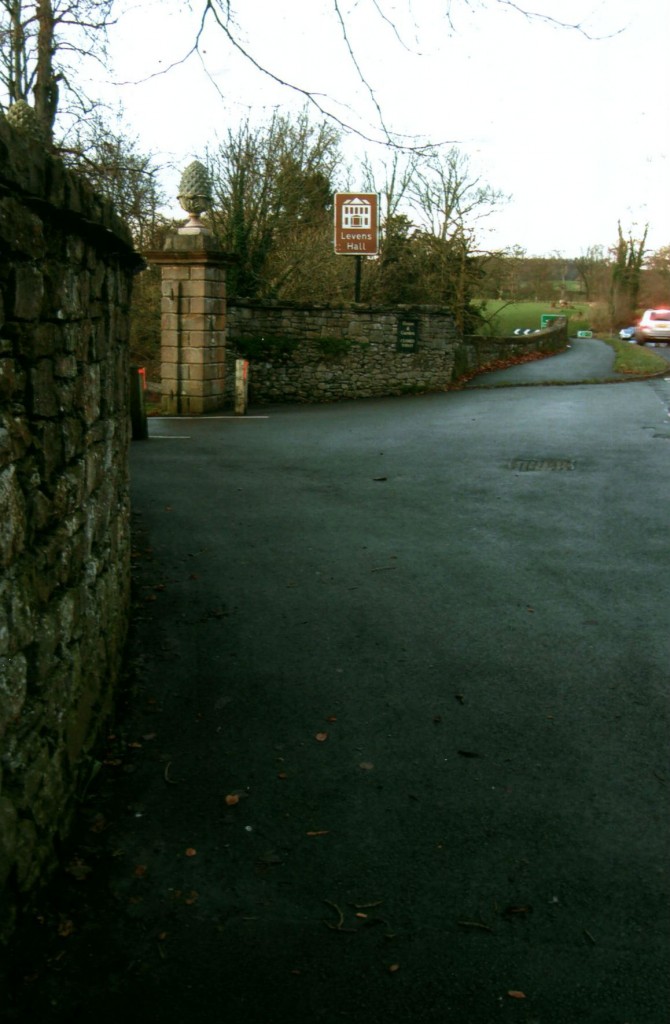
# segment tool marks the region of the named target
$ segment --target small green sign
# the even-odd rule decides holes
[[[546,314],[541,314],[540,323],[541,328],[545,328],[552,322],[558,319],[565,319],[565,314],[548,314],[544,313]]]
[[[593,332],[588,330],[581,330],[577,332],[577,338],[593,338]]]
[[[418,324],[416,320],[412,319],[399,319],[397,331],[397,351],[406,352],[416,352],[418,335]]]

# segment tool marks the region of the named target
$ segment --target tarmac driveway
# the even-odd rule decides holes
[[[623,386],[512,388],[315,407],[276,407],[242,419],[153,420],[150,440],[132,446],[136,592],[130,687],[65,868],[37,923],[19,937],[8,1021],[119,1021],[272,1024],[351,1021],[360,1024],[660,1024],[668,1019],[668,597],[669,381],[657,380]]]
[[[570,338],[569,347],[566,351],[544,359],[478,375],[469,383],[467,387],[489,387],[554,383],[574,383],[603,382],[629,379],[626,375],[614,372],[613,368],[615,359],[614,350],[607,344],[597,339],[586,339]]]

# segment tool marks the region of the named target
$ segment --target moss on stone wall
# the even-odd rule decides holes
[[[238,355],[251,361],[268,362],[285,359],[293,355],[300,343],[299,338],[252,336],[240,341],[236,346]]]

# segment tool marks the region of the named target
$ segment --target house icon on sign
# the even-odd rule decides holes
[[[342,209],[342,228],[347,229],[370,229],[372,220],[371,207],[370,201],[360,198],[355,198],[343,204]]]

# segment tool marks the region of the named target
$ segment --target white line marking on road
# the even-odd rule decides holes
[[[200,416],[183,416],[173,417],[161,416],[160,420],[165,422],[176,421],[180,421],[197,420],[205,422],[213,420],[229,420],[239,422],[253,420],[266,420],[270,417],[266,415],[248,416],[208,416],[204,417]]]

